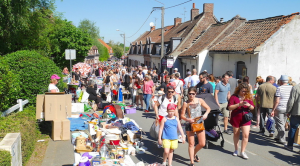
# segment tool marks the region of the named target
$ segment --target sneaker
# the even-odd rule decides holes
[[[244,159],[248,159],[249,158],[246,154],[245,152],[241,152],[241,155],[240,156]]]
[[[166,166],[167,164],[168,163],[164,162],[163,161],[162,166]]]
[[[234,151],[233,156],[238,156],[238,151]]]
[[[223,133],[225,133],[229,135],[233,134],[227,129],[228,130],[224,130]]]
[[[293,151],[293,147],[292,146],[284,145],[284,148],[290,151]]]
[[[150,111],[146,110],[143,112],[147,113]]]
[[[273,137],[274,135],[274,133],[270,133],[269,136],[269,137]]]

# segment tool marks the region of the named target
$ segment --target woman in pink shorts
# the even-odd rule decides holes
[[[249,86],[247,83],[242,83],[238,85],[238,86],[235,90],[234,94],[230,97],[228,104],[228,110],[232,110],[230,121],[231,124],[233,128],[233,133],[234,133],[233,137],[235,150],[233,154],[233,156],[238,156],[238,146],[240,134],[240,128],[242,131],[243,136],[242,140],[241,151],[240,156],[245,159],[249,159],[245,152],[246,146],[248,142],[248,139],[250,131],[251,119],[250,121],[246,121],[244,117],[244,115],[248,113],[252,110],[254,109],[253,101]]]

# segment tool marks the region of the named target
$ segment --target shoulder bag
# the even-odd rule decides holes
[[[191,126],[192,132],[199,132],[205,130],[204,123],[203,119],[202,121],[202,116],[198,117],[197,116],[194,120],[194,123],[191,123]],[[190,110],[188,108],[188,114],[191,119],[191,117]]]

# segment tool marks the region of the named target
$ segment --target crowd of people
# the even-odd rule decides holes
[[[118,88],[122,86],[131,93],[124,97],[131,101],[136,108],[142,110],[147,113],[151,110],[155,112],[156,119],[160,124],[158,143],[164,146],[163,165],[167,165],[166,161],[168,160],[168,165],[172,165],[172,159],[174,150],[178,147],[178,141],[177,129],[180,133],[181,141],[183,144],[187,134],[188,146],[188,150],[190,158],[190,165],[194,165],[194,162],[200,162],[197,152],[203,148],[206,142],[205,131],[196,132],[196,136],[199,144],[195,145],[195,132],[192,132],[191,124],[195,122],[195,118],[200,117],[204,120],[206,119],[211,110],[205,101],[195,96],[198,94],[212,94],[223,116],[224,128],[223,133],[230,135],[233,133],[234,151],[232,156],[240,156],[245,159],[249,159],[245,151],[247,145],[251,127],[260,129],[260,133],[264,134],[266,132],[265,123],[266,117],[274,117],[275,122],[268,131],[270,137],[273,137],[276,129],[278,134],[273,138],[279,143],[284,145],[287,149],[292,150],[293,146],[295,133],[300,123],[300,84],[296,84],[292,79],[286,75],[281,75],[277,82],[275,76],[268,76],[264,82],[262,77],[258,76],[254,85],[250,85],[250,78],[246,76],[239,80],[235,78],[232,71],[228,71],[218,78],[204,70],[199,75],[196,69],[186,71],[186,78],[182,78],[176,67],[173,71],[164,70],[161,74],[156,68],[149,68],[146,66],[130,67],[117,63],[102,62],[93,66],[88,76],[95,76],[102,77],[105,87],[98,93],[96,92],[95,83],[81,77],[81,73],[77,69],[73,74],[73,79],[78,80],[81,87],[87,87],[86,91],[90,94],[89,99],[99,103],[104,100],[110,102],[116,98]],[[49,87],[49,92],[57,92],[56,84],[58,79],[61,79],[56,75],[52,75]],[[242,131],[242,138],[241,149],[239,150],[240,131]],[[285,132],[289,125],[288,139],[287,143]],[[63,76],[69,73],[67,68],[63,69]],[[257,121],[252,125],[252,118]],[[184,124],[185,134],[182,129],[182,124]],[[252,113],[256,114],[256,118],[252,117]],[[230,124],[232,127],[232,131],[228,129]],[[202,105],[205,111],[200,110]]]

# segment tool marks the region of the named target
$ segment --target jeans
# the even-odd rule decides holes
[[[130,88],[131,96],[132,100],[132,104],[135,104],[136,102],[136,95],[133,94],[134,90],[133,88]]]
[[[149,110],[150,106],[150,100],[152,96],[152,94],[143,94],[144,101],[146,104],[146,110]]]
[[[297,116],[291,115],[290,120],[290,129],[288,133],[288,146],[292,146],[291,147],[293,146],[295,134],[300,123],[300,116]]]
[[[264,125],[265,123],[266,114],[270,115],[272,111],[272,108],[262,108],[261,106],[260,111],[260,130],[264,131],[265,129]],[[275,131],[275,122],[272,126],[270,131],[268,132],[270,133],[274,133]]]

